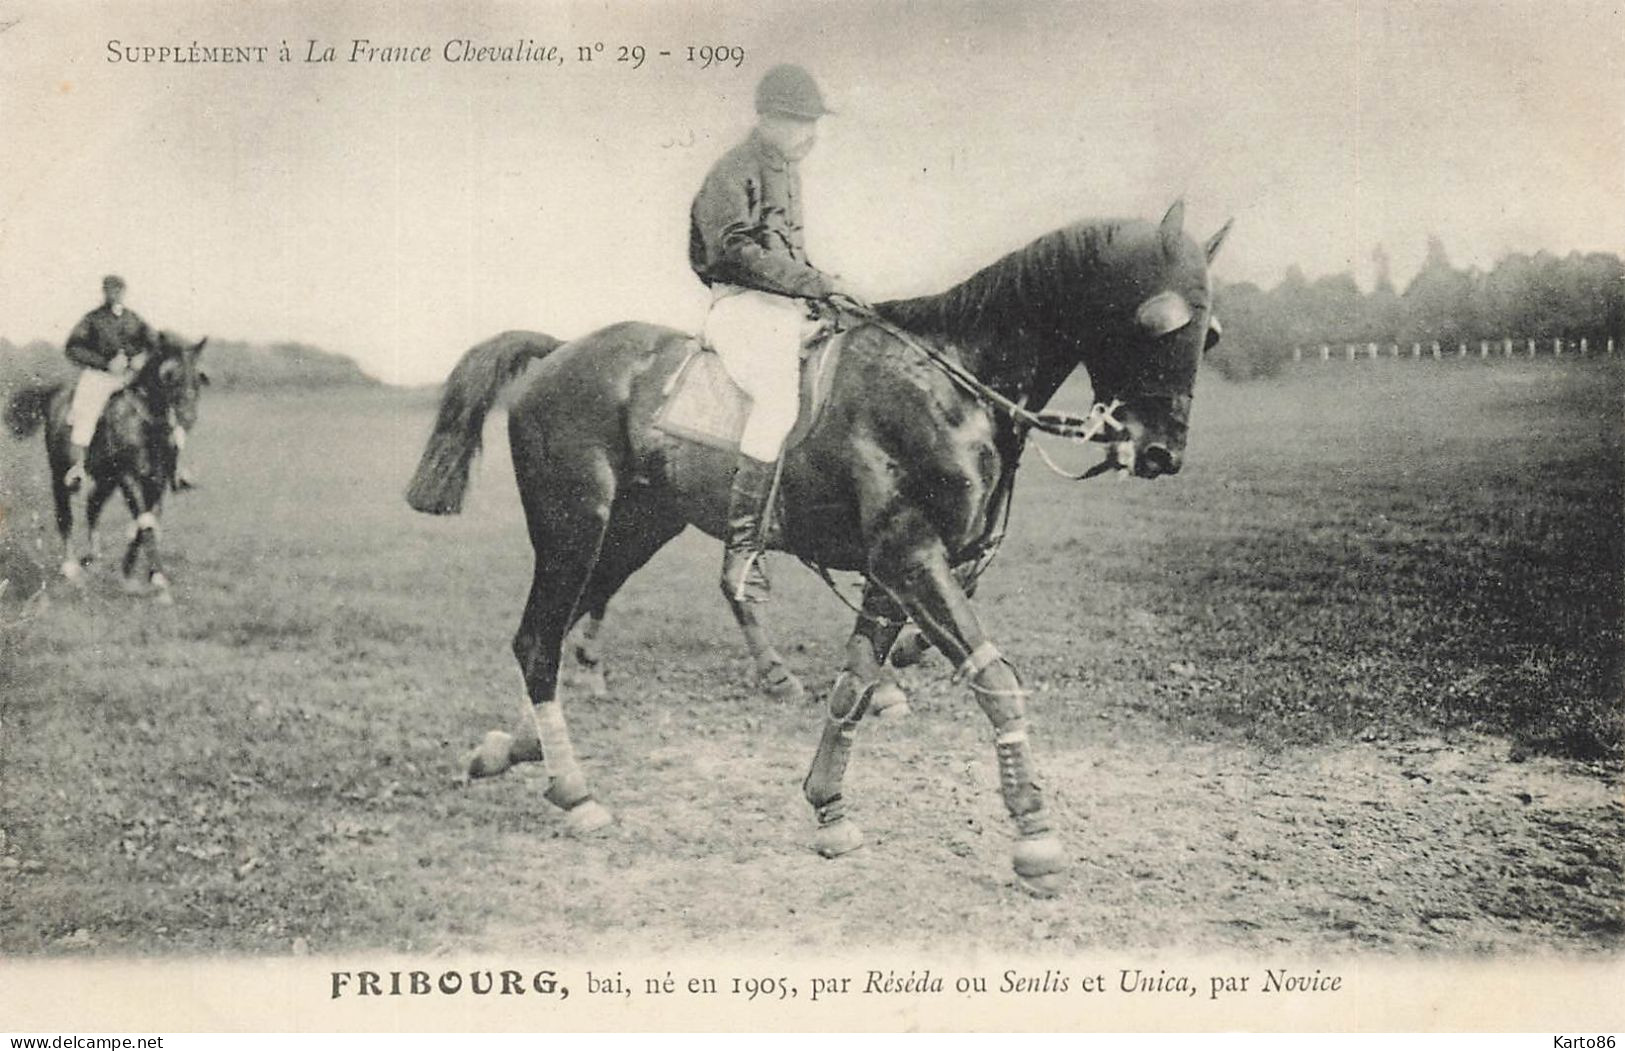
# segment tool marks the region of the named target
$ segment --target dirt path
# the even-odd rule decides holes
[[[1007,872],[1008,840],[990,755],[976,722],[964,718],[944,734],[915,717],[912,724],[865,726],[849,780],[849,798],[871,838],[865,850],[830,863],[805,850],[811,819],[795,788],[807,756],[793,747],[759,747],[745,730],[702,745],[653,745],[638,763],[600,764],[600,794],[618,808],[620,825],[594,844],[518,832],[499,844],[516,879],[543,893],[509,898],[514,913],[494,922],[476,941],[673,948],[731,940],[833,952],[860,945],[951,945],[962,931],[977,949],[1161,947],[1242,952],[1276,948],[1445,952],[1616,948],[1622,931],[1620,835],[1625,826],[1617,773],[1551,758],[1512,762],[1507,743],[1486,737],[1433,738],[1265,754],[1243,747],[1189,744],[1157,734],[1043,754],[1043,766],[1074,867],[1062,898],[1036,902],[1017,890]],[[539,796],[541,781],[527,770],[505,782],[470,787],[521,803]],[[561,883],[512,859],[548,859],[573,874]],[[626,757],[636,749],[619,739],[611,748]]]

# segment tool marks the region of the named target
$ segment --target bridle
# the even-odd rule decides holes
[[[869,308],[855,309],[843,306],[842,310],[876,326],[928,360],[977,401],[1007,417],[1023,441],[1029,432],[1039,432],[1081,443],[1096,442],[1112,443],[1122,440],[1128,431],[1115,414],[1125,404],[1118,397],[1106,402],[1095,402],[1086,414],[1051,410],[1035,411],[995,390],[954,359],[922,341]],[[1079,473],[1068,472],[1057,464],[1036,440],[1032,442],[1046,466],[1060,477],[1075,481],[1087,480],[1117,469],[1118,465],[1110,457]]]
[[[868,307],[842,304],[836,309],[879,328],[932,363],[954,383],[980,403],[1008,418],[1022,444],[1030,432],[1039,432],[1081,443],[1095,442],[1114,443],[1127,436],[1127,428],[1115,414],[1125,403],[1115,396],[1109,403],[1097,401],[1086,414],[1049,410],[1035,411],[993,389],[960,363],[917,338]],[[996,498],[998,506],[989,513],[987,531],[969,547],[970,582],[980,577],[994,560],[1006,536],[1011,507],[1016,463],[1003,475]],[[1111,472],[1123,469],[1111,456],[1081,472],[1072,473],[1059,466],[1035,439],[1032,443],[1046,467],[1058,475],[1071,481],[1083,481]],[[816,573],[836,597],[861,619],[872,622],[895,623],[868,612],[845,597],[825,566],[802,556],[801,561]]]

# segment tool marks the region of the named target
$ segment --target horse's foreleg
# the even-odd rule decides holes
[[[819,822],[814,847],[824,857],[834,857],[862,846],[862,833],[846,814],[842,793],[844,775],[858,723],[871,708],[883,662],[903,622],[904,612],[878,587],[870,583],[865,589],[859,620],[847,644],[846,664],[831,690],[826,721],[812,765],[803,785],[804,795],[815,810]]]
[[[730,599],[729,604],[734,617],[740,628],[751,654],[755,670],[757,687],[772,699],[796,702],[803,700],[806,692],[801,680],[793,673],[772,642],[761,622],[755,607],[760,604],[734,601]]]
[[[942,547],[924,523],[905,511],[899,514],[873,552],[871,568],[873,576],[904,607],[933,644],[959,668],[956,678],[966,680],[993,727],[1002,799],[1017,828],[1018,838],[1013,854],[1014,871],[1027,889],[1046,896],[1055,893],[1064,861],[1062,849],[1051,829],[1044,801],[1033,772],[1025,710],[1025,694],[1014,671],[985,632],[949,566]]]
[[[130,540],[121,563],[121,571],[125,589],[132,593],[144,593],[150,585],[156,600],[166,604],[173,601],[169,579],[163,569],[158,550],[157,535],[159,530],[158,513],[163,491],[158,484],[143,480],[137,485],[122,479],[119,484],[133,519]],[[136,579],[135,573],[144,553],[146,557],[147,577],[145,582]]]
[[[83,579],[82,567],[74,546],[74,522],[71,495],[63,484],[61,476],[66,470],[65,466],[59,467],[54,457],[48,461],[52,477],[53,509],[61,546],[60,572],[65,579],[78,585]]]
[[[87,552],[81,559],[81,564],[88,565],[100,557],[100,539],[98,531],[99,520],[104,507],[114,491],[114,487],[94,481],[86,499],[85,512]]]

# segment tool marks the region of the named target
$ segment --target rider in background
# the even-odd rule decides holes
[[[85,477],[85,456],[108,400],[136,376],[158,344],[156,332],[123,302],[126,286],[124,279],[114,274],[103,278],[103,304],[86,314],[69,334],[64,351],[70,361],[81,368],[69,409],[71,464],[62,481],[69,492],[77,492]],[[172,440],[177,456],[185,441],[185,429],[173,422]],[[176,463],[176,488],[190,488]]]
[[[829,111],[813,77],[797,65],[778,65],[766,72],[755,90],[756,126],[746,139],[728,151],[709,172],[691,207],[690,264],[714,297],[704,327],[705,342],[716,350],[729,374],[752,399],[729,498],[721,588],[734,601],[765,601],[769,586],[763,566],[765,520],[782,445],[795,423],[799,407],[799,359],[804,327],[816,314],[815,300],[861,305],[836,279],[808,263],[803,238],[799,165],[816,143],[817,121]]]

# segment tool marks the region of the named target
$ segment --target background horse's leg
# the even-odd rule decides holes
[[[73,537],[74,521],[71,496],[63,484],[62,476],[68,468],[64,465],[59,469],[55,457],[49,457],[48,464],[50,469],[55,521],[61,544],[61,558],[59,569],[64,578],[78,585],[83,579],[82,567],[74,547]]]
[[[846,815],[842,795],[843,779],[857,725],[872,705],[883,662],[904,622],[905,612],[879,587],[870,582],[865,588],[859,618],[848,642],[846,668],[838,675],[829,695],[827,718],[812,765],[803,785],[804,794],[819,818],[814,848],[825,857],[834,857],[862,846],[862,832]]]
[[[1025,694],[1012,667],[1004,660],[986,633],[949,566],[944,548],[922,515],[910,508],[900,508],[882,525],[871,558],[871,575],[904,607],[933,644],[959,668],[958,677],[967,678],[978,703],[993,725],[1002,797],[1020,836],[1013,852],[1013,867],[1025,888],[1046,896],[1055,893],[1064,861],[1062,848],[1051,830],[1042,795],[1034,779],[1025,714]]]
[[[100,557],[100,546],[98,528],[100,516],[107,502],[113,493],[114,487],[97,480],[92,480],[90,490],[86,498],[85,511],[87,542],[87,553],[80,559],[81,565],[88,565]]]
[[[759,619],[753,603],[744,603],[729,599],[730,608],[741,630],[751,654],[756,674],[756,684],[769,698],[799,703],[805,696],[805,688],[801,681],[790,669],[775,647]]]
[[[165,604],[174,601],[169,590],[170,584],[159,559],[157,541],[159,525],[157,514],[162,498],[162,487],[157,483],[143,478],[135,482],[124,476],[118,483],[134,521],[131,540],[123,558],[121,568],[125,590],[137,594],[144,593],[147,586],[154,588],[154,598]],[[146,556],[148,570],[146,583],[136,580],[133,575],[143,552]]]

